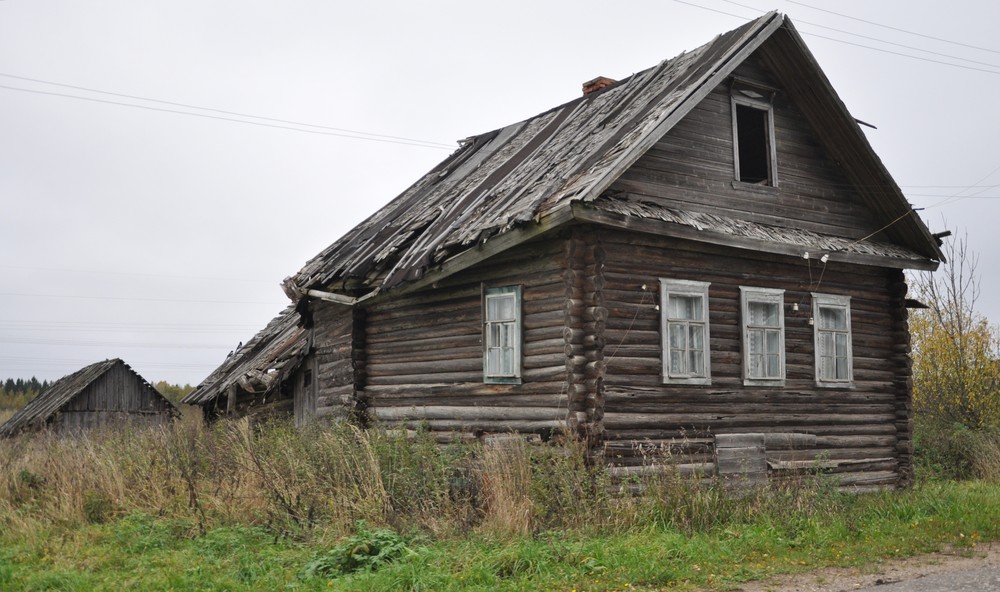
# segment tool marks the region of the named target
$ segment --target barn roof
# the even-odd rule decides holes
[[[289,306],[273,319],[247,343],[233,352],[216,370],[183,399],[181,403],[204,405],[216,399],[232,385],[237,384],[251,392],[266,393],[277,387],[285,376],[296,368],[308,349],[308,332],[297,325],[299,318],[293,306]]]
[[[908,203],[787,18],[773,11],[696,49],[663,62],[615,84],[515,124],[465,140],[460,148],[407,190],[312,259],[283,285],[293,301],[310,289],[343,291],[349,294],[370,294],[408,283],[411,288],[482,259],[486,255],[568,222],[585,219],[587,211],[600,211],[597,201],[618,177],[754,52],[773,70],[816,131],[832,158],[838,160],[876,220],[885,225],[874,242],[870,236],[851,244],[875,258],[886,256],[897,266],[933,268],[942,257],[936,241]],[[766,246],[780,231],[738,238],[740,244]],[[716,225],[719,233],[741,226],[735,223]],[[658,216],[662,222],[675,223],[670,217]],[[636,214],[619,208],[619,215]]]
[[[34,424],[38,424],[45,421],[94,382],[119,364],[140,379],[143,384],[156,394],[162,397],[150,384],[121,359],[116,358],[94,363],[58,380],[19,410],[0,427],[0,437],[12,436]],[[170,406],[175,407],[164,396],[163,398]]]

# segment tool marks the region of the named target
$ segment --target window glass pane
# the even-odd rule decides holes
[[[838,357],[834,359],[836,367],[835,374],[835,378],[839,380],[849,380],[847,358]]]
[[[685,344],[684,333],[685,329],[684,325],[679,323],[671,323],[668,328],[669,334],[669,345],[671,349],[685,349]]]
[[[668,318],[680,320],[702,320],[702,297],[698,296],[681,295],[671,294],[669,297]]]
[[[501,325],[497,323],[491,323],[488,328],[489,328],[489,340],[488,347],[496,347],[500,346],[501,342]]]
[[[777,303],[760,302],[750,302],[748,307],[749,311],[749,324],[756,326],[778,326],[778,307]]]
[[[820,329],[835,330],[847,330],[847,320],[846,309],[838,307],[820,307],[819,311],[820,321]]]
[[[670,373],[676,375],[685,374],[685,370],[683,367],[683,351],[671,349],[670,352]]]
[[[704,335],[704,325],[692,325],[688,327],[689,331],[689,341],[691,349],[700,350],[704,349],[703,337]]]
[[[489,296],[487,299],[487,321],[498,320],[513,320],[516,316],[515,312],[516,300],[514,293],[501,295]]]
[[[748,333],[748,348],[751,356],[763,354],[763,331],[759,330],[750,330]]]
[[[780,333],[776,331],[766,331],[766,352],[771,355],[777,355],[780,350]]]
[[[833,352],[833,334],[824,332],[819,334],[819,352],[821,356],[831,356]]]
[[[767,372],[766,376],[770,378],[779,377],[780,375],[780,371],[779,356],[776,354],[768,354],[767,357]]]
[[[513,348],[503,348],[501,351],[501,366],[500,370],[503,375],[513,375],[513,365],[514,361],[513,356]]]
[[[496,348],[490,348],[488,351],[487,361],[488,359],[487,368],[488,375],[496,375],[500,373],[501,362],[500,361],[500,350]]]
[[[847,351],[847,335],[840,333],[834,335],[836,346],[835,355],[840,358],[846,358],[848,354]]]
[[[692,375],[701,376],[705,376],[704,361],[704,355],[703,350],[697,349],[689,352],[690,359],[689,362],[689,371]]]

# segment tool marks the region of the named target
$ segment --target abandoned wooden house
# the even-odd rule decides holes
[[[60,379],[28,403],[0,426],[0,437],[11,437],[26,431],[47,430],[54,433],[67,434],[109,425],[151,426],[164,424],[179,415],[177,408],[121,359],[110,359],[90,365]]]
[[[561,432],[576,435],[620,473],[640,471],[649,448],[671,447],[688,469],[713,473],[741,471],[781,473],[821,465],[852,487],[905,485],[912,477],[911,369],[904,269],[934,270],[942,259],[939,242],[914,212],[787,17],[772,12],[693,50],[617,82],[601,78],[586,84],[584,96],[515,124],[465,140],[454,154],[283,282],[309,334],[297,370],[302,393],[294,401],[297,416],[352,416],[394,427],[428,426],[442,441],[513,431],[544,439]]]
[[[310,389],[313,378],[311,369],[301,364],[309,349],[309,332],[300,326],[300,317],[290,305],[244,345],[237,347],[216,370],[183,399],[183,403],[201,406],[207,420],[223,415],[232,415],[264,418],[296,414],[298,425],[304,421],[305,405],[301,402],[305,389]]]

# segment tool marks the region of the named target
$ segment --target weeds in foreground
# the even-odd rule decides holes
[[[313,426],[299,431],[286,424],[256,425],[243,421],[204,427],[195,423],[141,431],[94,432],[77,440],[42,435],[0,442],[0,588],[114,589],[124,585],[149,589],[182,589],[205,583],[232,590],[292,587],[303,589],[509,589],[550,588],[571,584],[595,590],[682,585],[686,582],[725,585],[788,569],[804,569],[815,564],[842,565],[925,551],[947,542],[968,545],[1000,536],[994,520],[1000,501],[994,484],[924,483],[908,491],[855,495],[841,493],[829,476],[819,474],[750,488],[732,488],[687,470],[682,474],[669,450],[648,450],[641,466],[618,472],[588,461],[577,443],[529,446],[516,437],[494,443],[440,447],[430,434],[355,429],[348,426]]]

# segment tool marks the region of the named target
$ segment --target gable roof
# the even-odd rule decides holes
[[[293,301],[311,289],[338,289],[354,294],[391,289],[401,284],[424,285],[428,271],[437,277],[482,259],[485,253],[509,246],[574,219],[583,219],[580,204],[593,204],[615,180],[756,50],[787,87],[790,97],[799,105],[834,159],[841,161],[865,205],[884,226],[880,235],[897,248],[893,256],[870,237],[852,243],[876,257],[895,257],[899,267],[933,267],[943,258],[935,240],[912,209],[787,18],[774,11],[722,35],[707,44],[638,73],[618,83],[518,123],[464,141],[460,148],[406,191],[311,260],[283,285]]]
[[[235,351],[209,376],[181,401],[186,404],[204,405],[213,401],[236,383],[248,391],[266,393],[277,387],[285,376],[296,368],[302,358],[308,351],[308,332],[298,325],[299,319],[294,306],[288,306],[273,319],[247,343]]]
[[[116,358],[92,364],[58,380],[19,410],[0,427],[0,437],[12,436],[34,423],[43,422],[58,411],[75,397],[113,368],[120,365],[137,377],[143,385],[167,402],[170,408],[176,408],[171,402],[156,391],[154,387],[120,359]]]

